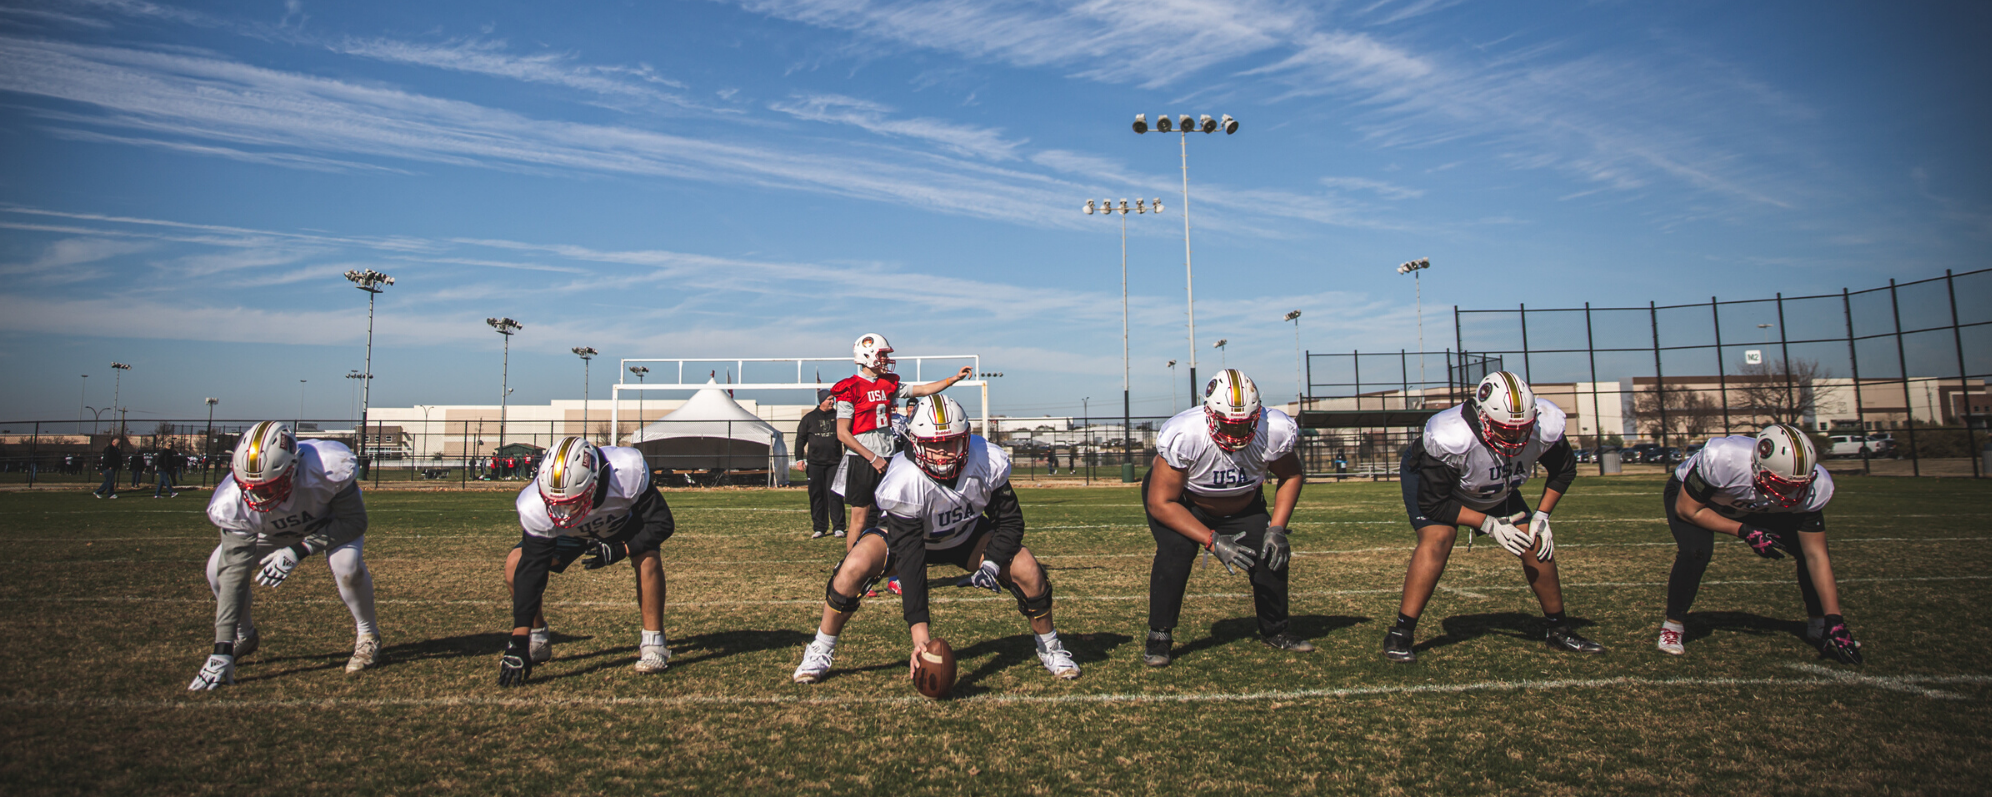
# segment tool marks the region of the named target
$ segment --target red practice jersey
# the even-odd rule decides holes
[[[900,377],[896,374],[888,373],[870,381],[861,375],[853,375],[837,383],[832,389],[836,402],[837,418],[852,418],[852,434],[860,434],[876,430],[888,430],[894,401],[901,393]]]

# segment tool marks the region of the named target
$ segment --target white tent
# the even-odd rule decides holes
[[[766,471],[770,483],[787,485],[789,457],[784,437],[774,426],[738,405],[713,379],[675,411],[623,438],[622,444],[640,449],[653,469],[719,472]]]

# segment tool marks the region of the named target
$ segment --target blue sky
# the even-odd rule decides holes
[[[246,2],[181,5],[120,0],[33,0],[0,6],[0,361],[0,417],[61,419],[110,402],[110,360],[132,363],[121,396],[135,418],[199,416],[212,395],[229,417],[292,416],[306,378],[305,415],[345,416],[363,351],[365,301],[338,274],[373,267],[399,280],[380,300],[374,367],[376,405],[495,402],[500,348],[484,317],[519,318],[510,372],[517,402],[579,397],[578,344],[615,357],[843,356],[857,333],[884,332],[903,354],[973,352],[1005,376],[993,390],[997,411],[1030,416],[1119,403],[1119,224],[1079,212],[1086,198],[1161,197],[1165,214],[1128,218],[1135,412],[1161,414],[1171,406],[1168,359],[1186,360],[1179,137],[1131,132],[1134,113],[1233,114],[1241,130],[1189,138],[1199,366],[1242,365],[1275,400],[1292,396],[1294,333],[1280,316],[1300,308],[1302,346],[1319,351],[1415,349],[1413,286],[1393,266],[1429,256],[1423,292],[1430,349],[1450,341],[1449,308],[1702,301],[1857,288],[1983,266],[1992,228],[1992,174],[1983,143],[1992,109],[1985,5],[1790,3],[1143,2],[672,2],[607,4]]]

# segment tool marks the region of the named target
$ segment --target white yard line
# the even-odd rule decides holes
[[[1320,701],[1383,696],[1515,691],[1602,690],[1634,688],[1763,687],[1793,689],[1826,689],[1863,686],[1916,693],[1932,698],[1963,700],[1963,696],[1920,687],[1922,683],[1974,685],[1992,683],[1992,676],[1975,675],[1871,677],[1804,664],[1796,668],[1822,677],[1802,678],[1620,678],[1533,680],[1498,680],[1453,684],[1430,684],[1236,692],[1047,694],[1043,695],[985,694],[947,701],[952,704],[1027,705],[1078,703],[1180,703]],[[930,701],[923,697],[690,695],[653,697],[522,697],[476,696],[433,698],[353,698],[329,697],[298,699],[231,698],[217,695],[161,699],[100,698],[0,698],[0,705],[19,708],[108,709],[112,710],[355,709],[463,707],[542,708],[566,706],[625,707],[918,704]]]

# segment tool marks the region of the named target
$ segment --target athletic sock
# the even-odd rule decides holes
[[[834,647],[837,641],[837,636],[824,633],[820,631],[815,636],[815,643],[827,647]]]
[[[665,631],[655,631],[643,630],[641,633],[641,639],[640,644],[645,647],[656,646],[667,646]]]
[[[1172,627],[1166,628],[1159,628],[1151,627],[1149,630],[1151,638],[1158,635],[1167,638],[1172,637]]]
[[[1663,630],[1669,630],[1678,634],[1686,632],[1683,622],[1672,620],[1666,620],[1663,624]]]
[[[1548,625],[1554,627],[1567,625],[1568,622],[1564,612],[1561,611],[1557,612],[1545,612],[1545,620]]]
[[[1037,647],[1039,651],[1044,651],[1052,649],[1058,642],[1058,635],[1055,629],[1053,631],[1043,634],[1036,635]]]
[[[1418,623],[1418,618],[1412,617],[1399,613],[1392,630],[1402,630],[1409,634],[1415,634],[1415,630]]]
[[[1836,614],[1829,614],[1820,619],[1823,624],[1823,628],[1832,628],[1844,624],[1844,619],[1842,615]]]

